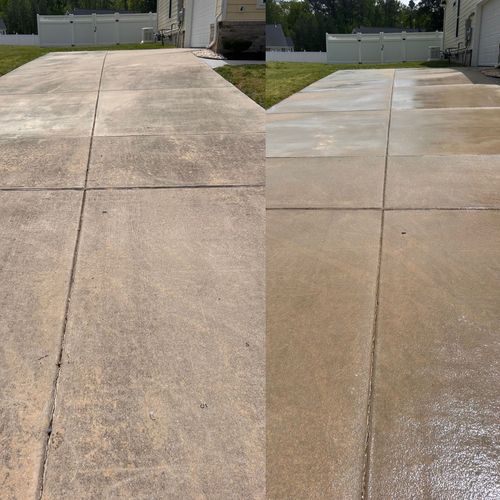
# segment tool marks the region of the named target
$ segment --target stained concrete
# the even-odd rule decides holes
[[[266,165],[266,194],[267,206],[271,208],[292,208],[357,207],[361,205],[365,207],[381,207],[385,161],[385,157],[330,157],[326,158],[268,158]]]
[[[77,270],[71,304],[44,496],[48,498],[142,497],[159,498],[264,498],[265,471],[264,466],[264,217],[262,188],[221,189],[95,191],[88,194]]]
[[[326,102],[324,110],[302,114],[280,113],[280,103],[268,117],[268,272],[267,276],[268,366],[268,490],[270,498],[367,498],[497,498],[499,490],[497,427],[499,404],[496,388],[500,375],[498,365],[500,222],[499,108],[487,107],[496,103],[497,87],[465,85],[461,71],[445,70],[396,70],[390,125],[384,119],[363,124],[367,111],[329,112],[331,108],[344,103]],[[341,93],[329,90],[332,81],[343,82],[341,88],[371,88],[374,95],[385,96],[389,82],[374,77],[372,71],[339,72],[303,90],[296,99],[313,92],[323,96],[314,102],[339,99]],[[374,139],[376,129],[383,166],[366,146]],[[381,144],[384,134],[387,139],[387,155]],[[341,147],[350,154],[338,154]],[[432,109],[414,109],[423,105]]]
[[[498,123],[499,109],[491,108],[473,108],[469,109],[426,109],[396,110],[392,112],[389,149],[390,155],[410,155],[414,156],[425,155],[496,155],[500,150],[500,135],[498,131]]]
[[[114,186],[159,186],[264,184],[265,134],[205,134],[203,135],[98,137],[94,138],[89,175],[89,186],[97,187]]]
[[[388,110],[390,104],[391,88],[380,89],[378,92],[373,92],[373,89],[367,86],[363,88],[336,88],[332,90],[324,90],[321,92],[298,92],[280,103],[276,106],[271,107],[267,112],[287,113],[338,111],[364,110],[368,111],[373,110]]]
[[[363,471],[365,428],[371,346],[381,213],[374,211],[311,211],[288,210],[267,212],[267,476],[268,498],[279,499],[298,498],[360,498]]]
[[[423,86],[446,85],[467,84],[471,83],[470,79],[459,70],[461,69],[435,68],[433,69],[401,69],[396,71],[394,83],[395,87],[414,87]]]
[[[465,85],[440,85],[413,87],[401,87],[395,89],[393,99],[393,109],[421,109],[444,108],[474,108],[493,107],[500,108],[500,86],[467,84]]]
[[[355,113],[345,112],[298,113],[273,113],[268,115],[266,140],[267,156],[272,157],[357,156],[384,156],[386,151],[387,135],[388,111],[360,111]]]
[[[95,136],[132,135],[207,134],[214,133],[229,133],[264,132],[263,109],[232,86],[231,88],[215,88],[201,89],[195,88],[123,91],[119,92],[109,91],[101,91],[96,121]]]
[[[500,302],[499,285],[500,213],[495,211],[386,212],[382,264],[382,272],[373,400],[372,450],[370,455],[369,498],[496,498],[500,492],[498,421],[500,406],[498,395]]]
[[[203,496],[264,499],[264,200],[262,188],[251,187],[263,184],[263,110],[232,86],[182,91],[189,70],[209,83],[208,68],[186,51],[159,50],[150,55],[146,51],[50,54],[12,72],[24,93],[0,98],[0,300],[4,359],[0,364],[0,382],[3,388],[0,476],[1,498],[63,498],[190,498]],[[161,81],[160,72],[178,89],[158,91],[72,91],[77,75],[86,74],[82,80],[97,81],[108,63],[123,68],[123,82],[138,82],[151,69]],[[99,126],[121,136],[91,137],[98,97]],[[0,85],[10,85],[10,78],[0,78]],[[61,351],[62,363],[59,378],[57,363]],[[64,329],[66,303],[69,307]]]
[[[0,411],[2,426],[0,437],[0,464],[1,498],[35,498],[38,485],[38,476],[47,437],[51,397],[57,366],[72,261],[77,231],[82,193],[73,192],[0,192],[0,308],[1,312],[0,331],[1,342],[0,357],[0,380],[1,392]]]
[[[71,137],[90,137],[91,133],[97,96],[97,92],[73,93],[64,93],[64,100],[57,94],[41,94],[3,95],[0,100],[0,137],[44,137],[48,136]]]
[[[90,137],[42,137],[38,138],[26,137],[12,139],[0,138],[0,188],[13,187],[34,187],[41,188],[46,187],[50,188],[63,187],[83,187],[85,180],[85,174],[89,155]]]

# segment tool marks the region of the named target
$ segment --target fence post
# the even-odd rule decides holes
[[[407,55],[406,42],[407,35],[406,31],[403,31],[402,34],[402,62],[406,62]]]
[[[357,33],[358,49],[358,64],[362,64],[362,35],[359,33]]]
[[[116,44],[119,45],[120,43],[120,15],[119,13],[115,13],[115,30]]]
[[[72,14],[70,14],[70,22],[69,20],[71,27],[71,45],[74,46],[75,46],[75,16]]]
[[[383,65],[384,61],[384,33],[382,32],[380,32],[380,51],[381,57],[380,61]]]
[[[97,17],[96,13],[93,13],[92,16],[93,33],[94,41],[94,45],[97,45]]]

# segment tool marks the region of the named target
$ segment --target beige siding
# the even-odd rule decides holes
[[[230,21],[265,21],[265,8],[261,8],[257,7],[258,1],[256,0],[226,0],[227,4],[226,9],[226,14],[223,20]],[[242,6],[244,10],[241,10]]]
[[[460,14],[458,36],[456,38],[456,24],[457,16],[458,0],[447,0],[444,21],[444,48],[449,48],[458,47],[460,42],[461,47],[465,47],[465,43],[466,39],[465,34],[465,24],[468,17],[475,11],[478,0],[460,0]],[[475,21],[474,16],[472,19],[472,25],[474,29]]]
[[[178,10],[178,0],[172,0],[172,14],[169,18],[169,6],[170,0],[158,0],[157,8],[158,18],[158,30],[169,30],[174,23],[174,28],[177,28],[178,16],[177,18]]]

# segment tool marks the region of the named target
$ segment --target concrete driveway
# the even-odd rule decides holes
[[[2,498],[172,498],[263,498],[264,487],[264,202],[263,191],[264,111],[187,51],[178,50],[51,53],[0,78],[0,358],[1,414],[0,479]]]
[[[268,323],[267,354],[268,495],[272,498],[495,498],[499,496],[498,453],[500,293],[500,86],[473,85],[462,72],[446,69],[340,71],[312,85],[272,108],[268,115],[267,138],[267,319]]]

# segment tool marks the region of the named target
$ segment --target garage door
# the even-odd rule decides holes
[[[210,42],[210,25],[215,23],[216,0],[194,0],[193,4],[191,36],[191,47],[207,47]]]
[[[500,0],[488,0],[483,6],[482,10],[481,23],[479,38],[479,55],[478,62],[480,66],[491,66],[496,65],[498,61],[500,38]]]

